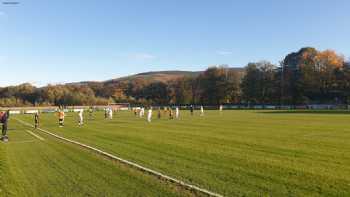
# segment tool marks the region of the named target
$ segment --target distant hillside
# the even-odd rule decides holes
[[[178,78],[187,77],[195,77],[204,71],[178,71],[174,70],[172,71],[158,71],[146,72],[128,76],[104,81],[100,82],[87,81],[85,82],[71,83],[69,84],[80,85],[94,83],[109,83],[128,82],[140,79],[150,82],[158,81],[165,82],[178,79]],[[244,72],[244,68],[239,67],[230,68],[230,69],[242,73]]]
[[[193,77],[197,76],[202,72],[182,71],[157,71],[155,72],[149,72],[141,73],[124,77],[114,79],[106,81],[105,80],[106,83],[111,82],[124,82],[131,81],[139,79],[142,79],[150,82],[154,81],[158,81],[165,82],[188,76],[189,77]]]

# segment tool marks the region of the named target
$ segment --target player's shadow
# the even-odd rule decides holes
[[[21,129],[13,128],[8,128],[7,131],[14,131],[19,130]],[[1,127],[0,129],[1,131]]]
[[[346,110],[277,110],[275,111],[259,111],[256,113],[273,114],[319,114],[338,115],[336,114],[345,115],[350,115],[350,111]]]
[[[113,125],[119,125],[128,124],[131,122],[123,121],[112,121],[106,120],[108,121],[104,122],[104,124]]]

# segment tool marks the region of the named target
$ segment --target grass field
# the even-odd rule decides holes
[[[112,120],[105,120],[102,113],[95,113],[95,120],[86,120],[84,127],[78,127],[76,114],[69,114],[64,128],[58,128],[56,115],[50,114],[41,115],[41,127],[60,135],[99,148],[108,152],[187,182],[227,196],[350,196],[350,113],[343,111],[328,112],[324,111],[224,111],[222,115],[217,111],[207,111],[203,118],[198,115],[192,116],[187,112],[181,112],[181,120],[169,120],[165,118],[148,123],[143,119],[137,118],[130,112],[118,112]],[[11,194],[21,196],[45,195],[52,196],[56,194],[103,196],[174,196],[182,196],[191,194],[153,177],[120,164],[114,163],[90,152],[81,149],[73,145],[63,143],[38,131],[33,131],[46,140],[42,141],[25,132],[28,128],[20,124],[12,118],[10,124],[10,144],[0,144],[0,194]],[[34,118],[29,115],[21,115],[16,118],[32,123]]]

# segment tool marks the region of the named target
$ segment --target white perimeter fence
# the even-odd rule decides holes
[[[264,110],[262,109],[269,110],[291,110],[295,109],[306,110],[350,110],[350,105],[321,104],[301,105],[245,105],[225,104],[222,109],[229,110],[239,109],[246,110]],[[46,107],[0,107],[0,111],[5,111],[10,110],[10,114],[23,114],[46,113],[54,113],[59,111],[59,107],[55,106],[50,106]],[[123,106],[123,107],[118,106],[118,107],[111,105],[102,105],[100,106],[92,106],[92,109],[95,111],[102,111],[108,108],[111,108],[115,111],[124,111],[134,109],[140,109],[141,105],[135,105],[127,107]],[[68,106],[64,107],[64,112],[77,112],[81,110],[86,110],[84,111],[90,110],[91,106]],[[189,110],[191,105],[167,105],[169,106],[161,105],[154,105],[153,108],[156,109],[160,108],[162,109],[172,107],[170,108],[174,108],[178,106],[183,110]],[[204,105],[204,109],[209,110],[215,110],[219,109],[219,105]],[[194,105],[194,109],[199,110],[202,105]]]

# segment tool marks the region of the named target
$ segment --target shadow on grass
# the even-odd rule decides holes
[[[274,111],[261,111],[256,113],[274,114],[329,114],[338,115],[336,114],[350,115],[350,111],[346,110],[278,110]]]
[[[20,130],[22,129],[14,128],[8,128],[7,131],[15,131]],[[0,125],[0,129],[1,131],[1,127]]]

